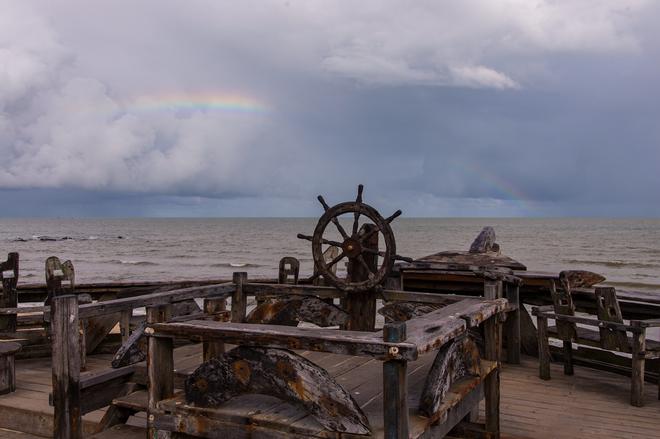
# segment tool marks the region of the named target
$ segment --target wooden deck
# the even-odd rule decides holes
[[[660,431],[660,403],[657,399],[657,387],[647,383],[645,394],[645,408],[636,408],[629,405],[630,379],[620,376],[577,366],[573,377],[564,376],[560,364],[552,364],[552,381],[543,381],[538,378],[538,363],[536,359],[525,357],[521,366],[504,365],[501,380],[501,389],[502,430],[504,438],[643,438],[656,437]],[[48,405],[51,377],[50,364],[44,360],[18,360],[17,365],[17,392],[0,397],[0,439],[31,438],[35,435],[49,438],[52,427],[52,408]],[[178,370],[190,370],[201,358],[199,345],[177,348],[176,365]],[[343,374],[348,373],[356,364],[338,361],[328,366],[341,384]],[[88,370],[96,370],[108,366],[109,355],[88,357]],[[120,430],[110,430],[102,437],[109,438],[132,437],[144,437],[139,430],[132,429],[132,435]],[[102,415],[104,411],[97,411],[84,416],[86,430],[90,431]],[[324,364],[332,359],[318,358],[319,353],[310,354],[310,358]],[[138,426],[143,420],[143,416],[131,421]],[[1,428],[17,430],[25,433],[5,431]],[[369,378],[380,381],[379,377],[374,376]]]

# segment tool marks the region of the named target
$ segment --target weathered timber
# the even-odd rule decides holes
[[[223,317],[226,313],[226,299],[222,298],[217,299],[215,298],[206,298],[204,301],[204,314],[211,317],[216,321],[224,321]],[[205,362],[220,355],[225,352],[225,346],[223,342],[215,340],[217,341],[203,341],[203,358]]]
[[[309,322],[321,327],[338,326],[346,324],[349,318],[348,313],[336,306],[328,303],[316,297],[311,296],[293,295],[288,295],[276,298],[269,298],[265,300],[250,312],[246,319],[246,323],[268,324],[292,326],[297,326],[299,322]]]
[[[141,307],[151,307],[176,303],[185,301],[196,298],[215,297],[223,296],[228,297],[236,288],[233,283],[225,283],[222,284],[198,286],[164,292],[104,301],[80,306],[80,318],[88,318]]]
[[[110,365],[114,368],[122,367],[142,361],[146,358],[146,353],[147,343],[144,333],[146,326],[146,322],[140,322],[128,338],[116,352]],[[193,299],[180,302],[176,302],[171,305],[171,315],[168,320],[174,320],[190,315],[190,319],[203,317],[199,307]],[[107,321],[113,322],[113,317],[109,317]],[[118,313],[110,316],[118,317]]]
[[[145,360],[146,356],[146,340],[144,336],[144,330],[146,327],[146,320],[136,328],[115,354],[111,362],[111,366],[114,368],[118,368],[139,362]]]
[[[155,438],[157,433],[153,423],[153,412],[156,408],[158,401],[171,397],[174,391],[174,383],[173,376],[174,372],[173,341],[171,338],[151,336],[148,339],[147,372],[148,370],[148,418],[147,422],[149,438]],[[152,325],[167,321],[171,315],[171,305],[162,305],[147,308],[147,324]]]
[[[455,315],[455,311],[449,310],[449,312],[446,307],[420,317],[411,320],[407,322],[407,341],[416,345],[419,353],[424,353],[441,346],[467,331],[467,326],[465,320]]]
[[[381,332],[368,333],[356,331],[338,331],[322,329],[290,327],[285,326],[229,323],[200,320],[194,320],[183,323],[150,324],[156,334],[197,339],[217,339],[229,343],[253,346],[266,346],[298,350],[303,349],[315,351],[362,356],[369,356],[381,359],[396,358],[415,360],[418,354],[416,345],[407,342],[392,344],[383,341]],[[397,348],[397,354],[389,353],[392,346]],[[439,338],[445,337],[444,331],[440,330]],[[465,328],[465,323],[460,319],[453,319],[460,321]]]
[[[450,387],[457,381],[467,376],[480,376],[481,371],[479,350],[473,340],[468,336],[455,339],[443,346],[438,352],[432,367],[427,376],[419,404],[419,411],[425,416],[437,420],[436,416]]]
[[[332,207],[328,206],[322,196],[317,197],[326,212],[320,218],[314,230],[313,236],[298,234],[298,238],[312,241],[312,254],[317,273],[323,276],[324,280],[341,290],[352,293],[360,293],[369,291],[382,285],[391,272],[395,259],[412,261],[411,259],[402,257],[396,254],[396,244],[390,223],[401,214],[401,210],[396,212],[388,218],[383,218],[377,210],[362,202],[362,184],[358,188],[358,195],[355,201],[341,203]],[[329,269],[346,257],[363,267],[370,275],[365,280],[357,281],[352,280],[350,275],[347,279],[341,279]],[[340,247],[341,251],[337,257],[328,263],[323,256],[323,245],[328,245]],[[332,222],[341,235],[342,242],[328,240],[323,237],[327,227]],[[338,219],[342,214],[354,214],[353,226],[350,234],[345,231]],[[366,244],[379,233],[383,236],[384,251],[379,251]],[[376,255],[382,256],[382,263],[374,268],[367,268],[366,255]],[[369,231],[360,235],[358,229],[360,216],[369,219],[372,224]]]
[[[284,257],[279,261],[278,282],[281,284],[294,284],[294,285],[298,283],[300,264],[297,258],[291,257]]]
[[[131,416],[137,412],[133,410],[116,404],[113,402],[107,409],[96,430],[96,433],[106,430],[116,425],[125,424]],[[125,384],[121,390],[115,397],[120,398],[129,395],[138,390],[139,386],[138,384],[129,382]]]
[[[644,403],[644,380],[645,362],[646,340],[646,335],[644,331],[632,335],[633,340],[632,345],[632,365],[631,388],[631,405],[641,407]]]
[[[537,329],[533,321],[529,312],[524,304],[520,304],[520,316],[521,338],[521,352],[534,357],[538,357],[538,338]]]
[[[600,283],[607,279],[603,276],[593,272],[582,270],[565,270],[560,273],[560,278],[563,277],[569,284],[573,288],[588,288]]]
[[[559,315],[574,316],[575,312],[575,307],[572,299],[570,285],[566,278],[562,279],[560,277],[560,281],[562,284],[563,289],[557,289],[553,281],[551,284],[550,291],[555,313]],[[565,320],[558,320],[557,323],[558,333],[561,340],[566,341],[571,341],[577,339],[575,323]]]
[[[48,295],[44,305],[49,305],[53,297],[65,294],[74,294],[75,288],[75,271],[72,263],[69,259],[63,263],[56,256],[50,256],[45,263],[45,273]]]
[[[500,438],[500,388],[499,361],[501,354],[501,325],[498,315],[494,315],[485,321],[483,326],[485,347],[484,352],[484,359],[496,362],[498,366],[485,378],[484,385],[486,429],[495,439]]]
[[[246,393],[264,394],[276,397],[301,407],[316,418],[327,430],[355,434],[366,434],[370,433],[369,422],[355,401],[326,371],[303,357],[288,350],[239,346],[217,358],[205,362],[186,380],[185,387],[186,402],[203,407],[215,407],[235,396]]]
[[[51,316],[52,352],[52,364],[53,372],[52,377],[54,413],[55,413],[53,438],[58,439],[73,439],[82,438],[81,419],[80,378],[80,354],[78,308],[77,299],[74,295],[56,295],[52,297]]]
[[[507,320],[505,326],[507,345],[507,362],[513,364],[519,364],[522,347],[521,324],[521,316],[524,305],[520,302],[519,291],[519,285],[512,283],[506,283],[503,285],[504,291],[504,295],[513,309],[507,316]]]
[[[357,243],[350,245],[362,246],[362,251],[373,250],[373,254],[361,253],[356,256],[349,252],[349,256],[347,268],[348,274],[347,278],[349,283],[358,284],[368,281],[374,277],[378,269],[378,228],[373,224],[363,224],[357,233]],[[373,331],[375,327],[377,292],[372,288],[356,293],[349,294],[340,302],[348,314],[349,318],[341,328],[344,329],[358,331]]]
[[[13,308],[18,306],[17,285],[19,274],[19,253],[9,253],[6,261],[0,263],[0,278],[2,285],[2,292],[0,292],[0,308]],[[7,315],[5,316],[0,316],[0,332],[14,332],[17,328],[17,315]]]
[[[237,323],[244,322],[246,317],[247,298],[247,294],[242,286],[247,282],[247,272],[235,272],[233,275],[233,282],[235,286],[232,294],[231,313],[231,321]]]
[[[404,439],[409,437],[409,427],[408,398],[407,391],[408,387],[407,378],[407,361],[398,359],[392,359],[383,363],[383,401],[384,435],[384,439]],[[387,342],[402,342],[406,340],[407,336],[407,325],[404,321],[385,324],[383,331],[383,339]]]
[[[596,302],[597,306],[597,316],[599,320],[614,322],[619,323],[624,323],[621,311],[618,302],[615,289],[610,287],[601,287],[595,289]],[[617,350],[621,352],[630,352],[630,344],[626,332],[627,331],[614,329],[610,327],[599,327],[601,347],[608,350]]]
[[[399,302],[392,302],[378,309],[378,314],[384,316],[387,323],[391,322],[404,321],[427,314],[443,307],[444,304],[431,303]]]
[[[21,348],[21,344],[10,342],[0,342],[0,395],[10,393],[16,391],[15,360],[15,355]]]
[[[492,252],[499,253],[499,245],[496,244],[496,236],[493,227],[487,226],[482,229],[482,230],[472,243],[469,250],[470,253],[481,253]]]

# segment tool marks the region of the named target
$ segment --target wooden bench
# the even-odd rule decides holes
[[[550,338],[562,340],[562,353],[565,375],[573,375],[573,344],[596,347],[607,351],[623,353],[631,355],[631,405],[636,406],[643,406],[645,360],[660,358],[660,342],[646,340],[646,329],[652,327],[660,327],[660,320],[630,320],[628,324],[624,322],[615,289],[610,287],[596,287],[595,292],[597,316],[575,316],[575,307],[572,300],[570,283],[560,277],[562,288],[558,290],[553,283],[550,287],[554,305],[533,308],[533,315],[537,316],[539,347],[539,375],[541,379],[550,380]],[[555,326],[548,326],[548,319],[555,320]]]
[[[12,342],[2,342],[0,345],[0,395],[10,393],[16,391],[15,370],[15,361],[14,356],[21,348],[20,344]]]

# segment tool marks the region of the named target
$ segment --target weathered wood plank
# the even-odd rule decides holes
[[[417,358],[417,347],[411,343],[387,343],[382,340],[382,332],[369,333],[354,331],[341,331],[269,325],[230,323],[194,320],[183,323],[172,323],[151,325],[156,334],[172,336],[222,340],[228,343],[256,346],[264,346],[284,348],[298,350],[302,349],[343,354],[369,356],[385,359],[393,355],[389,353],[390,347],[396,347],[399,353],[393,356],[413,360]],[[460,321],[464,327],[465,323],[460,319],[453,319]]]
[[[103,315],[136,308],[145,307],[150,307],[171,304],[197,298],[228,296],[236,289],[233,283],[222,284],[198,286],[182,289],[173,290],[165,292],[148,294],[135,297],[130,297],[89,304],[81,305],[79,314],[80,318],[86,318]]]

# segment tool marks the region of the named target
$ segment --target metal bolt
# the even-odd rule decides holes
[[[394,356],[398,355],[399,351],[399,348],[395,346],[393,346],[389,348],[389,354],[393,356]]]

